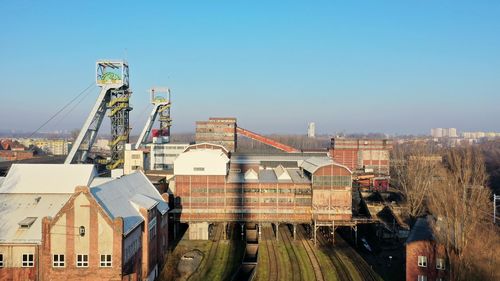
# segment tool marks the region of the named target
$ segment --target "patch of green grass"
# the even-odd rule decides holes
[[[279,240],[281,241],[277,242],[277,247],[275,248],[276,252],[279,257],[278,261],[279,275],[279,279],[282,280],[291,280],[293,279],[291,262],[285,245],[283,241]]]
[[[269,278],[269,261],[268,252],[263,240],[259,242],[258,257],[258,264],[257,269],[256,280],[268,280]]]
[[[338,280],[338,277],[335,268],[330,259],[328,255],[323,251],[317,248],[313,248],[313,250],[317,251],[315,253],[318,258],[321,270],[322,270],[323,274],[325,280],[330,280],[334,281]]]
[[[301,270],[303,280],[315,280],[316,278],[310,261],[306,251],[303,244],[302,245],[301,241],[297,240],[292,242],[292,246],[295,250]]]

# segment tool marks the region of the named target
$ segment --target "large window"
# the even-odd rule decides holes
[[[349,188],[352,184],[352,180],[351,176],[313,176],[313,185],[316,186],[349,186]]]
[[[77,257],[77,267],[88,267],[88,255],[86,254],[78,254]]]
[[[0,267],[4,267],[4,259],[3,254],[0,253]]]
[[[22,267],[34,267],[34,254],[22,254]]]
[[[65,265],[65,256],[62,254],[54,254],[53,257],[53,267],[64,267]]]
[[[441,270],[445,270],[445,260],[442,258],[437,258],[436,261],[436,269]]]
[[[421,267],[427,267],[427,257],[425,256],[418,256],[418,266]]]
[[[427,276],[425,275],[418,275],[418,281],[427,281]]]
[[[111,267],[112,265],[112,256],[108,254],[106,255],[100,255],[100,267]]]

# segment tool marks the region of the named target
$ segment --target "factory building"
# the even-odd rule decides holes
[[[14,164],[5,178],[0,178],[0,216],[2,220],[0,227],[0,280],[154,280],[158,274],[168,245],[167,213],[168,207],[166,194],[161,195],[141,171],[119,178],[104,178],[98,177],[93,165],[27,164]]]
[[[372,172],[381,175],[389,175],[390,155],[390,151],[392,148],[392,140],[384,139],[356,139],[336,138],[332,138],[330,153],[334,161],[346,166],[353,171]]]
[[[236,118],[229,118],[211,118],[207,121],[196,121],[196,132],[195,139],[196,143],[211,143],[221,145],[233,153],[237,147],[237,131]]]
[[[186,143],[153,143],[155,142],[146,145],[150,152],[149,161],[150,161],[149,165],[150,169],[155,170],[169,170],[173,169],[174,160],[190,145]]]
[[[173,214],[176,221],[189,224],[189,238],[194,239],[208,239],[208,224],[216,222],[255,222],[288,223],[293,224],[317,222],[348,221],[352,216],[352,173],[348,168],[335,162],[324,153],[287,153],[252,155],[232,154],[222,146],[211,144],[197,144],[189,147],[176,159],[174,167],[175,197]]]

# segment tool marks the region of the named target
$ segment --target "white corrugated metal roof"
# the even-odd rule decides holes
[[[13,164],[0,188],[0,193],[73,193],[76,186],[88,186],[96,174],[94,166],[90,164]]]
[[[113,219],[117,217],[122,217],[124,222],[124,234],[126,235],[144,220],[137,208],[137,206],[143,207],[147,209],[151,208],[155,204],[160,213],[165,214],[168,210],[168,204],[166,204],[158,191],[141,171],[126,175],[120,178],[105,182],[102,184],[91,187],[90,190],[92,194],[97,201],[110,216]]]
[[[141,194],[135,194],[129,201],[137,205],[146,209],[150,209],[154,207],[158,204],[158,201],[148,197]]]
[[[41,243],[41,224],[43,217],[49,216],[54,217],[69,199],[72,194],[0,194],[0,243]],[[21,227],[20,223],[28,218],[36,218],[30,226]]]
[[[320,168],[324,166],[331,165],[333,164],[347,169],[348,171],[352,173],[346,166],[337,163],[332,160],[331,158],[327,157],[313,157],[307,159],[301,163],[300,167],[309,172],[312,174],[318,170]]]

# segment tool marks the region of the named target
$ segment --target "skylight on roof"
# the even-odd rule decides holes
[[[18,225],[23,229],[30,228],[32,224],[36,221],[37,217],[26,217],[26,218],[19,222]]]

